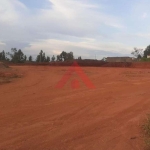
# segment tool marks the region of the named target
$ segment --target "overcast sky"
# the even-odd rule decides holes
[[[0,50],[10,51],[11,47],[21,48],[26,55],[37,55],[41,49],[46,52],[46,54],[50,56],[59,54],[62,51],[73,52],[76,57],[81,56],[84,58],[95,58],[100,59],[107,56],[129,56],[134,47],[142,48],[146,48],[150,43],[150,10],[149,8],[150,4],[149,0],[76,0],[0,0]]]

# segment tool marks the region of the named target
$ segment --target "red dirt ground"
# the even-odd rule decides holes
[[[150,69],[126,68],[107,68],[87,67],[83,68],[86,74],[97,88],[90,90],[80,81],[80,88],[76,89],[71,88],[70,79],[63,89],[56,89],[55,86],[69,67],[46,67],[42,66],[38,67],[26,66],[13,66],[14,69],[17,69],[23,73],[24,77],[15,80],[8,84],[0,85],[0,150],[140,150],[144,149],[143,138],[142,139],[141,126],[147,114],[150,113],[150,94],[149,90],[150,84]],[[74,73],[72,79],[79,79]]]

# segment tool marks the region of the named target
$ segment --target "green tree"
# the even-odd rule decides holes
[[[63,50],[61,54],[60,55],[60,59],[61,57],[62,61],[66,61],[67,59],[67,53],[64,51]]]
[[[24,61],[26,62],[27,58],[26,54],[24,57]]]
[[[134,50],[130,53],[133,55],[135,55],[133,56],[139,59],[143,57],[143,49],[134,48]]]
[[[106,61],[106,58],[104,57],[100,60],[105,61]]]
[[[47,55],[46,62],[50,62],[50,57],[48,56]]]
[[[6,57],[4,49],[2,52],[2,56],[1,60],[4,61],[6,60]]]
[[[17,50],[16,48],[12,48],[11,50],[11,54],[10,52],[6,53],[10,56],[12,62],[17,63],[19,63],[24,62],[25,58],[25,56],[23,52],[22,53],[21,49]]]
[[[39,54],[40,55],[37,55],[36,61],[39,62],[47,62],[47,59],[44,52],[43,51],[42,49]]]
[[[29,56],[29,61],[32,62],[32,56]]]
[[[60,57],[59,60],[64,61],[69,61],[74,59],[73,52],[70,52],[68,53],[64,51],[62,51],[62,52],[59,57]]]
[[[147,55],[150,55],[150,45],[148,46],[147,47],[144,52],[144,58],[147,58]]]
[[[20,48],[17,53],[18,61],[19,62],[24,62],[25,60],[25,56],[21,50]]]
[[[44,51],[42,57],[42,62],[46,62],[46,57]]]
[[[79,55],[78,60],[82,60],[81,55],[80,57]]]
[[[43,50],[41,50],[39,54],[40,63],[41,61],[42,63],[43,51]]]
[[[71,53],[67,53],[67,60],[70,61],[68,60],[73,60],[74,59],[73,52],[69,52]]]
[[[55,56],[53,55],[51,59],[53,61],[55,61]]]
[[[36,62],[40,62],[40,55],[37,55],[36,60]]]
[[[1,61],[5,61],[6,59],[6,55],[4,49],[1,53],[0,51],[0,59]]]
[[[57,61],[62,61],[62,59],[60,55],[57,55]]]

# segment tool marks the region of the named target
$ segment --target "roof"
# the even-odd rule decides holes
[[[106,57],[109,58],[132,58],[130,57]]]

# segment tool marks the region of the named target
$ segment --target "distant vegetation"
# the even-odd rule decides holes
[[[135,48],[134,49],[131,53],[134,57],[141,61],[150,61],[150,58],[147,58],[147,56],[150,56],[150,45],[148,46],[147,46],[145,50],[141,49]]]
[[[17,48],[13,48],[12,47],[11,52],[7,52],[7,53],[3,50],[4,51],[0,52],[0,61],[7,61],[15,63],[33,62],[33,61],[33,57],[31,55],[28,57],[25,55],[21,49],[17,50]],[[49,62],[60,61],[58,62],[66,61],[70,61],[74,59],[74,57],[73,52],[68,52],[68,53],[64,51],[61,52],[60,55],[54,56],[54,55],[50,58],[48,55],[47,57],[45,53],[42,49],[36,57],[36,60],[34,60],[36,62]],[[83,59],[80,57],[82,56],[78,57],[79,60]]]
[[[16,63],[34,62],[41,62],[39,63],[46,62],[58,62],[71,61],[75,59],[73,53],[74,52],[68,52],[62,51],[59,55],[47,56],[43,50],[42,49],[36,57],[36,58],[30,55],[30,56],[25,55],[21,49],[13,48],[11,48],[11,52],[5,52],[4,49],[1,53],[0,51],[0,61],[6,61]],[[137,48],[133,48],[135,49],[130,53],[139,61],[143,61],[150,62],[150,58],[148,58],[146,57],[148,56],[150,57],[150,45],[148,46],[147,46],[145,50]],[[81,60],[82,60],[81,56],[80,56],[76,59]],[[105,56],[102,60],[102,61],[106,61],[106,60]]]

